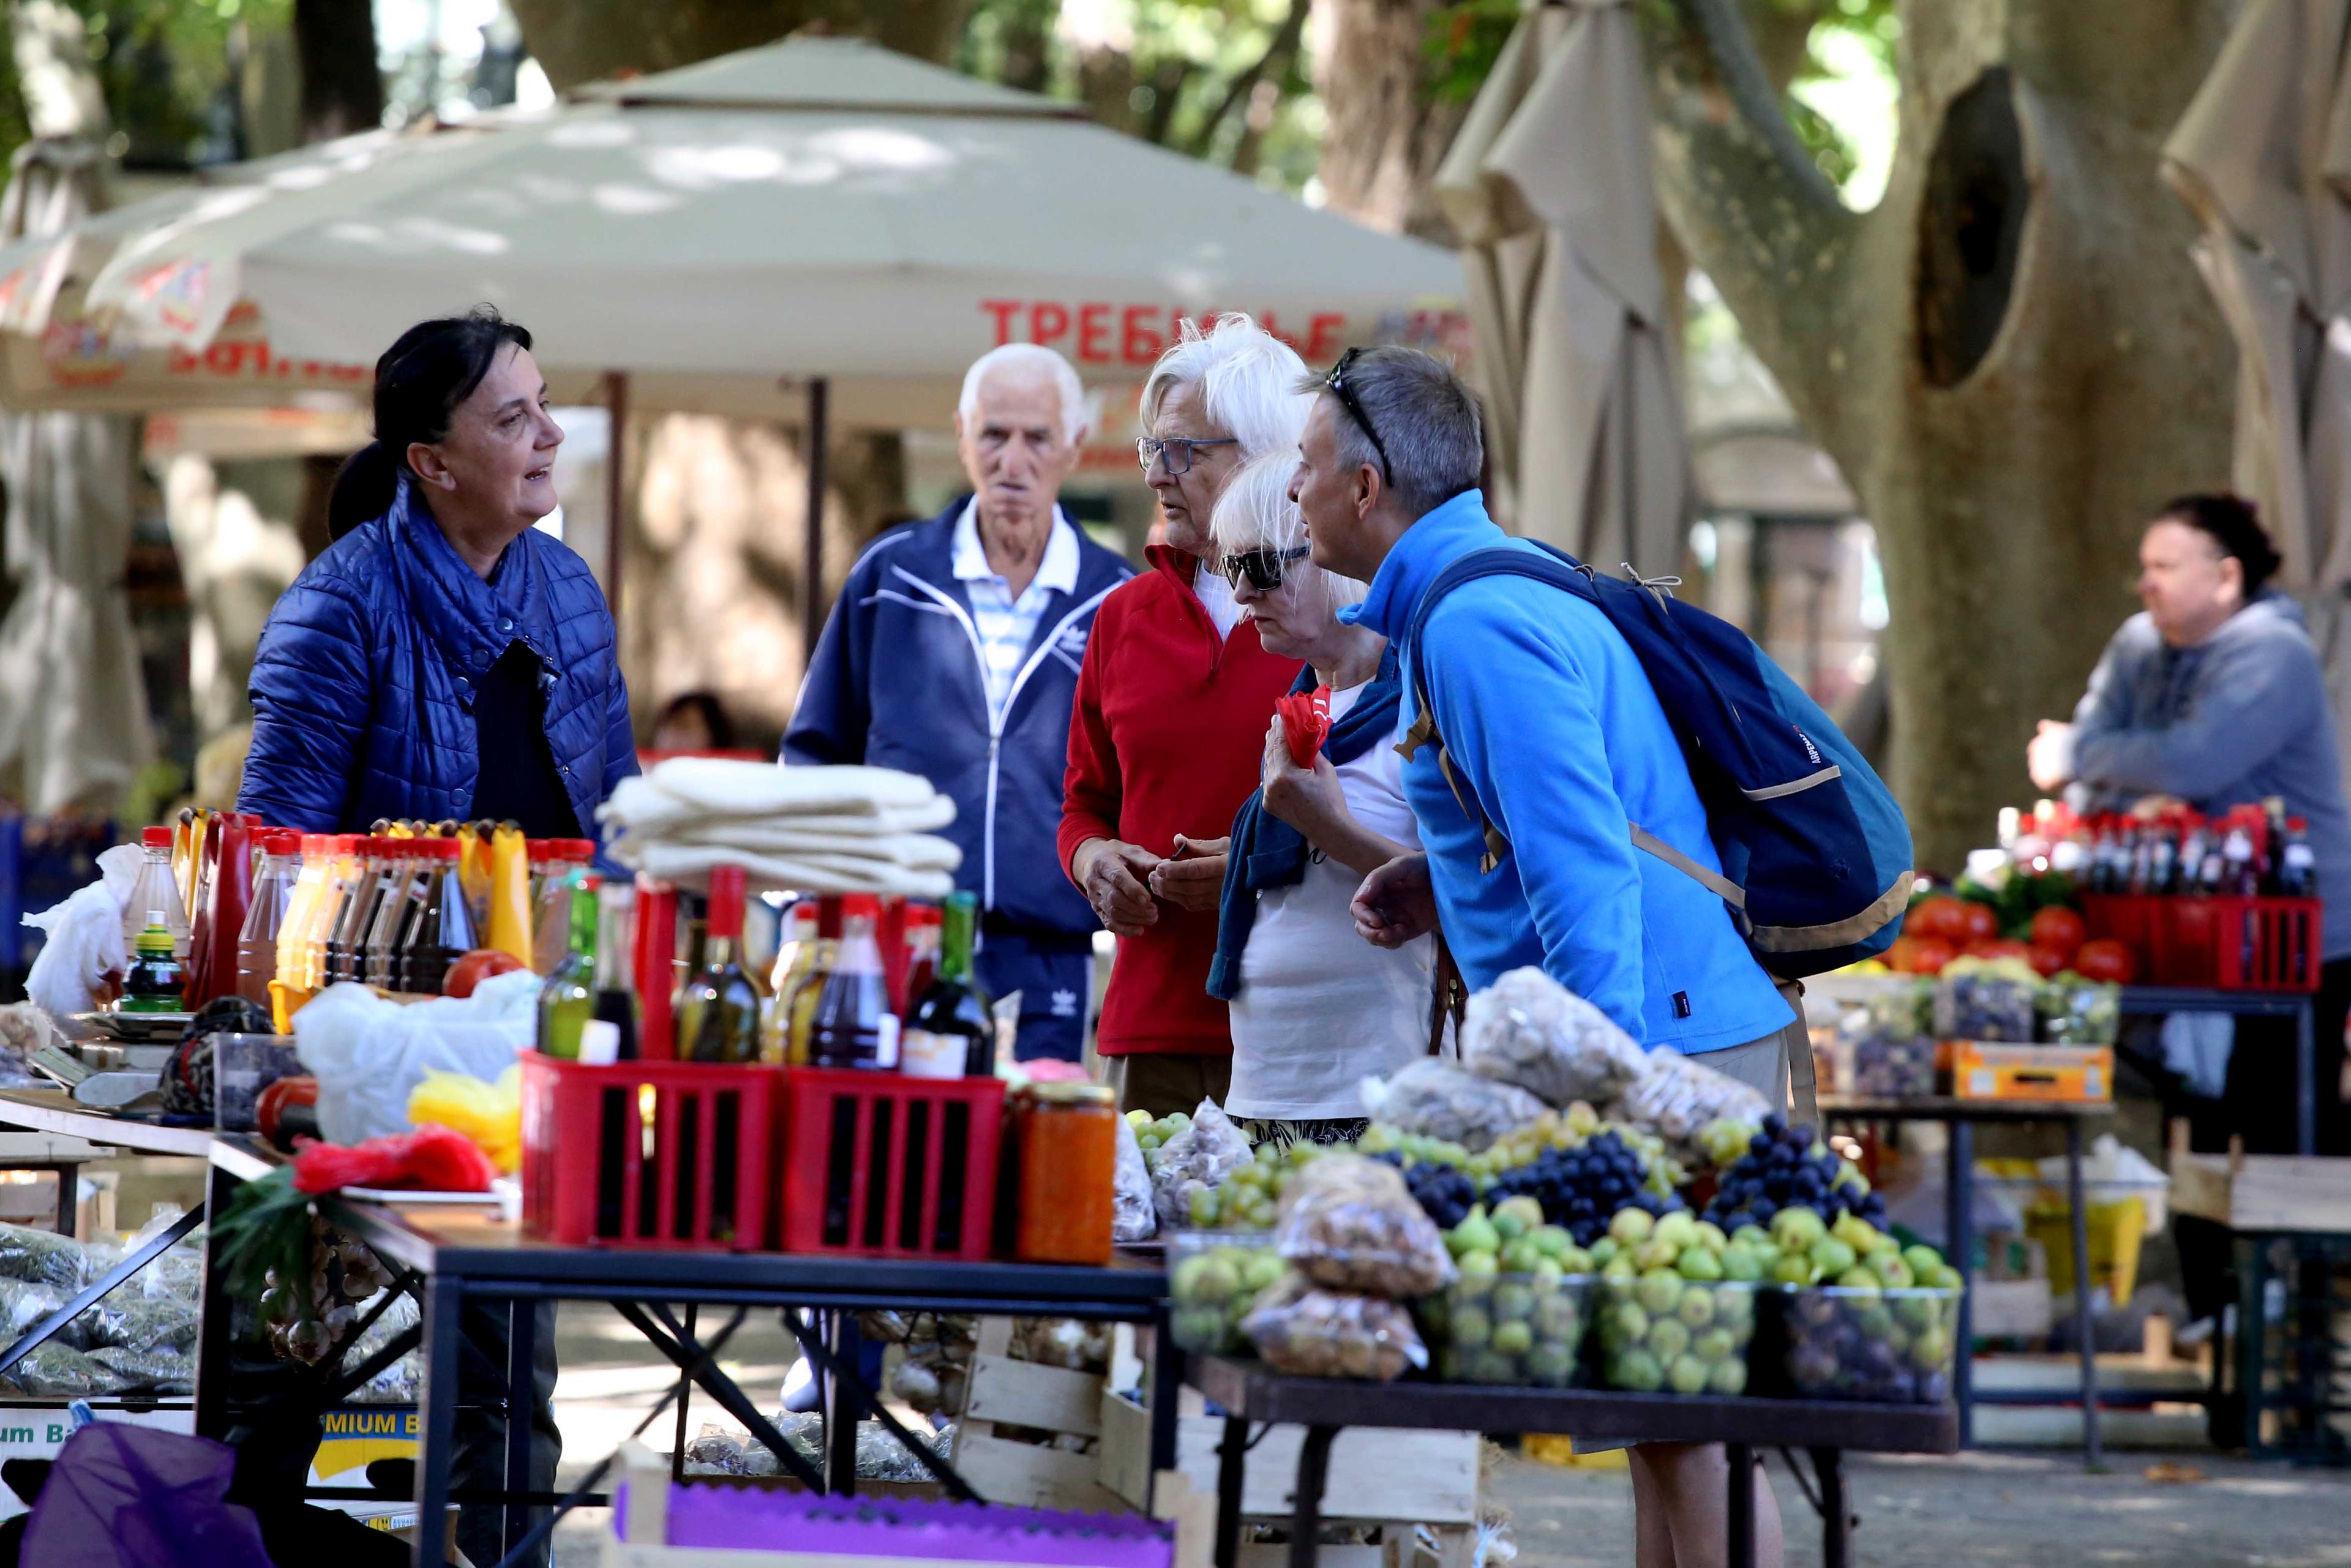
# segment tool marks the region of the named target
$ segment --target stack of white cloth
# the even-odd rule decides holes
[[[917,775],[872,767],[795,767],[710,758],[676,758],[621,783],[597,816],[621,831],[608,850],[612,858],[647,875],[684,887],[705,889],[712,867],[740,864],[752,889],[831,894],[871,893],[938,900],[952,893],[959,847],[932,831],[954,821],[956,805]]]

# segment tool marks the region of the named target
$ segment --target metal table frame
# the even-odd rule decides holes
[[[2315,992],[2234,991],[2146,986],[2123,987],[2119,1009],[2126,1017],[2160,1017],[2174,1013],[2211,1013],[2241,1017],[2290,1017],[2295,1019],[2296,1153],[2306,1157],[2316,1153]]]
[[[826,1375],[824,1487],[843,1494],[854,1490],[854,1416],[880,1403],[855,1375],[855,1312],[875,1309],[1081,1319],[1164,1325],[1165,1271],[1128,1261],[1105,1268],[919,1261],[766,1253],[735,1253],[451,1242],[430,1234],[432,1214],[358,1204],[333,1204],[332,1218],[390,1263],[420,1277],[425,1296],[421,1334],[424,1365],[418,1492],[421,1517],[441,1518],[450,1501],[460,1313],[467,1301],[504,1301],[509,1309],[508,1399],[505,1538],[510,1553],[522,1541],[529,1508],[551,1501],[559,1509],[590,1500],[583,1491],[559,1500],[528,1491],[529,1432],[513,1392],[529,1385],[535,1326],[532,1309],[547,1300],[597,1300],[611,1302],[690,1381],[776,1448],[780,1464],[799,1463],[747,1397],[710,1361],[724,1335],[707,1343],[670,1306],[759,1308],[821,1313],[829,1320],[823,1331],[787,1315],[805,1350]],[[1154,1472],[1174,1464],[1178,1357],[1165,1349],[1155,1356],[1152,1396]],[[952,1493],[963,1485],[948,1468],[933,1467]],[[420,1547],[420,1564],[442,1561]]]
[[[1948,1124],[1946,1189],[1947,1256],[1966,1274],[1973,1240],[1972,1203],[1974,1182],[1973,1128],[1976,1124],[2062,1123],[2065,1132],[2074,1286],[2074,1314],[2079,1357],[2079,1398],[2084,1414],[2085,1469],[2104,1469],[2082,1166],[2084,1122],[2113,1113],[2113,1103],[1963,1100],[1948,1097],[1917,1100],[1823,1096],[1819,1106],[1824,1122],[1930,1121]],[[1972,1383],[1972,1291],[1962,1290],[1959,1309],[1953,1384],[1959,1446],[1973,1446],[1972,1414],[1976,1403],[2049,1403],[2039,1394],[1978,1396]]]
[[[1289,1568],[1313,1568],[1318,1557],[1321,1508],[1332,1440],[1343,1427],[1482,1431],[1496,1434],[1557,1433],[1662,1442],[1723,1443],[1729,1458],[1729,1568],[1751,1568],[1754,1561],[1753,1458],[1758,1448],[1809,1448],[1818,1475],[1824,1568],[1849,1568],[1852,1518],[1840,1460],[1843,1450],[1949,1454],[1959,1448],[1958,1414],[1952,1406],[1897,1406],[1817,1401],[1405,1383],[1384,1384],[1283,1376],[1257,1364],[1217,1357],[1192,1357],[1185,1379],[1226,1412],[1218,1467],[1217,1568],[1237,1564],[1249,1427],[1254,1423],[1290,1422],[1304,1426],[1289,1545]]]

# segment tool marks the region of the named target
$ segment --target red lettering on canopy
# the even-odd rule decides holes
[[[1077,359],[1085,363],[1107,363],[1110,360],[1108,340],[1111,329],[1109,319],[1113,307],[1107,303],[1086,303],[1080,308]]]
[[[1029,305],[1030,340],[1040,345],[1067,335],[1071,321],[1070,312],[1065,306],[1049,301],[1035,301]]]
[[[1328,359],[1334,359],[1340,345],[1340,335],[1347,321],[1343,314],[1317,312],[1311,317],[1308,343],[1301,351],[1303,358],[1311,363],[1320,364]]]
[[[1020,302],[1016,300],[982,300],[980,304],[982,310],[994,318],[995,346],[1002,346],[1011,340],[1011,319],[1020,308]]]
[[[1145,306],[1127,306],[1121,314],[1122,338],[1122,357],[1128,364],[1146,364],[1155,360],[1165,342],[1155,325],[1156,308]],[[1145,317],[1153,318],[1153,321],[1146,324]]]

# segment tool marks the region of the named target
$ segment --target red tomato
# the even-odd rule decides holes
[[[2071,954],[2036,943],[2030,946],[2027,956],[2028,961],[2038,974],[2044,978],[2053,977],[2066,968]]]
[[[1951,944],[1938,937],[1905,935],[1888,947],[1886,958],[1888,967],[1897,973],[1930,975],[1936,974],[1957,955]]]
[[[1936,894],[1921,900],[1909,910],[1903,927],[1907,936],[1956,943],[1966,939],[1966,917],[1961,901],[1949,894]]]
[[[512,955],[501,949],[476,948],[465,953],[451,965],[444,978],[444,995],[452,998],[469,998],[481,981],[495,976],[522,969],[526,967]]]
[[[2037,911],[2031,923],[2030,940],[2035,946],[2052,949],[2068,957],[2079,948],[2086,938],[2085,924],[2081,915],[2069,908],[2053,905]]]
[[[2130,984],[2137,977],[2137,966],[2135,954],[2126,944],[2110,939],[2085,941],[2074,956],[2072,968],[2087,979],[2122,984]]]
[[[2031,961],[2032,948],[2022,942],[1993,936],[1970,942],[1963,951],[1966,956],[1989,960],[2010,957]]]
[[[1998,915],[1990,905],[1963,899],[1960,903],[1964,941],[1970,944],[1998,939],[2000,933]]]

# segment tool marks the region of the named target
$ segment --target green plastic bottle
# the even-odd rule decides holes
[[[538,1048],[545,1056],[577,1061],[580,1055],[582,1028],[595,1014],[599,921],[598,888],[601,878],[575,873],[569,880],[570,940],[568,955],[543,984],[538,1001]]]
[[[134,941],[134,956],[125,977],[125,989],[118,1010],[134,1013],[175,1013],[183,1011],[184,969],[174,953],[175,938],[167,926],[163,911],[150,911],[147,924]]]

